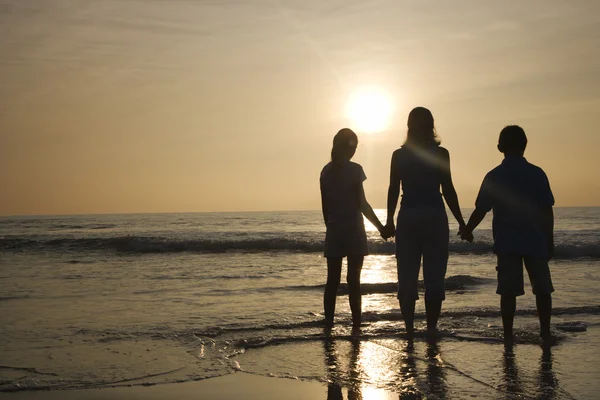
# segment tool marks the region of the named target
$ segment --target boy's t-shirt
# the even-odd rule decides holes
[[[523,157],[510,156],[505,158],[501,164],[488,173],[484,179],[476,201],[476,208],[489,212],[493,209],[493,221],[494,253],[499,254],[515,254],[544,257],[548,257],[548,244],[542,224],[541,209],[554,206],[554,199],[547,176],[542,169],[530,163]]]
[[[328,225],[353,225],[363,223],[362,215],[360,211],[360,205],[358,201],[358,193],[359,185],[367,178],[361,165],[347,160],[339,165],[333,165],[330,161],[323,169],[320,176],[320,185],[323,197],[327,204],[328,208]]]

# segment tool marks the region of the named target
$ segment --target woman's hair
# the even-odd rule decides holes
[[[405,141],[405,145],[410,145],[422,147],[432,145],[439,146],[441,142],[435,130],[433,114],[427,108],[421,107],[415,107],[409,114],[407,124],[408,128],[407,137]]]
[[[336,164],[340,164],[344,161],[349,161],[354,154],[358,141],[357,135],[349,128],[343,128],[337,132],[333,140],[333,145],[331,153],[331,159],[332,163]]]

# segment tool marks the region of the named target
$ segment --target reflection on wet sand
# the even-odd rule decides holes
[[[446,374],[444,368],[444,363],[441,357],[437,341],[438,340],[432,339],[427,341],[427,363],[426,374],[428,393],[432,395],[435,394],[436,398],[441,399],[445,399],[447,396],[447,391]]]
[[[559,388],[557,378],[552,369],[553,360],[550,346],[543,346],[538,366],[533,369],[519,370],[513,345],[506,345],[502,354],[501,363],[494,362],[481,364],[483,368],[493,367],[496,372],[491,375],[500,379],[500,384],[494,384],[481,378],[481,374],[462,371],[460,366],[445,361],[440,349],[444,343],[435,339],[417,340],[416,341],[403,339],[378,341],[355,332],[352,335],[335,337],[328,335],[323,342],[328,383],[327,400],[373,400],[388,399],[393,396],[401,400],[434,398],[439,399],[454,398],[461,393],[471,396],[479,394],[493,398],[518,399],[544,399],[571,398],[567,393]]]
[[[420,392],[417,387],[418,371],[417,372],[416,360],[414,356],[414,344],[412,340],[410,341],[406,341],[403,349],[400,353],[399,387],[400,400],[401,399],[419,398]]]
[[[556,399],[557,395],[558,381],[552,369],[552,364],[553,360],[550,346],[543,346],[543,350],[540,362],[540,368],[538,378],[538,384],[540,388],[540,392],[539,399]]]
[[[419,399],[433,396],[439,399],[446,399],[447,392],[446,372],[437,342],[433,340],[427,342],[425,354],[420,357],[415,355],[415,347],[413,341],[402,341],[401,349],[389,349],[368,342],[362,343],[360,335],[354,335],[350,338],[338,339],[328,335],[323,342],[328,383],[327,400],[344,400],[344,389],[347,389],[347,400],[371,400],[380,399],[379,395],[372,386],[378,386],[377,382],[396,382],[395,388],[387,387],[388,391],[392,390],[398,394],[400,399]],[[345,359],[349,361],[347,368],[340,364],[339,359]],[[420,372],[416,361],[425,362],[424,368]],[[345,349],[349,342],[350,346],[347,355],[341,353],[341,349]]]
[[[328,385],[327,400],[343,400],[342,386],[344,385],[345,378],[343,378],[345,374],[342,370],[338,360],[338,351],[335,340],[332,336],[327,336],[324,341],[325,358],[325,362],[328,375]],[[347,371],[348,378],[347,382],[348,390],[348,400],[362,400],[361,387],[362,381],[358,363],[361,347],[361,343],[358,338],[354,338],[349,342],[351,343],[348,372]]]
[[[501,388],[505,391],[507,399],[514,399],[516,395],[521,394],[523,391],[519,377],[518,368],[515,361],[515,356],[512,344],[506,344],[504,349],[502,367],[503,365],[503,381]]]
[[[413,341],[407,341],[401,355],[399,375],[399,383],[398,392],[400,400],[430,398],[443,399],[447,398],[447,389],[446,374],[443,360],[442,360],[438,344],[435,339],[427,340],[426,354],[426,358],[421,358],[415,355]],[[419,372],[417,367],[416,360],[423,361],[426,363],[424,374]]]
[[[516,362],[512,344],[506,344],[503,355],[503,382],[500,387],[506,394],[506,399],[524,398],[548,399],[552,400],[557,398],[558,381],[552,369],[552,359],[551,346],[542,345],[542,352],[537,380],[537,396],[534,397],[527,394],[523,387]]]

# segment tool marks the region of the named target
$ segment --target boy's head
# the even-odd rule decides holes
[[[498,146],[498,150],[506,155],[523,155],[526,148],[527,143],[527,139],[526,135],[524,131],[520,126],[514,125],[509,125],[504,128],[501,132],[499,138]]]

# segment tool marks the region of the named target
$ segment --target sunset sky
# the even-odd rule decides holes
[[[440,1],[173,0],[0,0],[0,215],[33,214],[230,211],[318,209],[320,205],[318,175],[328,161],[334,133],[345,126],[359,130],[359,147],[354,160],[365,168],[367,198],[374,207],[385,207],[390,157],[405,137],[407,112],[418,104],[431,109],[444,146],[450,150],[454,180],[462,207],[472,207],[483,176],[503,159],[496,147],[498,134],[506,124],[520,124],[530,137],[526,157],[548,173],[558,206],[600,206],[600,2],[596,0],[485,1],[477,0]],[[358,120],[362,109],[387,110],[390,123],[380,131],[368,133]],[[347,104],[358,97],[358,107]],[[377,98],[363,97],[376,92]]]

